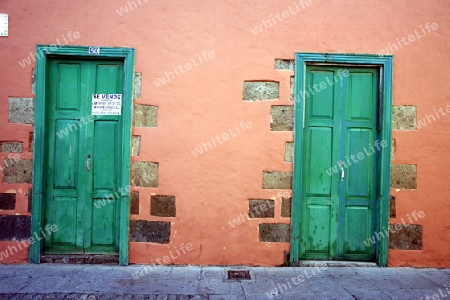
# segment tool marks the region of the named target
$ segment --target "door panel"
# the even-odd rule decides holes
[[[374,102],[376,105],[376,101],[373,100],[374,89],[377,89],[377,86],[374,86],[374,78],[376,74],[370,73],[358,72],[354,71],[350,72],[348,79],[350,83],[349,95],[350,93],[348,105],[349,109],[348,119],[356,121],[357,120],[372,120],[374,115]]]
[[[43,253],[118,253],[118,206],[115,202],[94,206],[94,202],[99,202],[118,190],[120,181],[121,151],[120,143],[122,136],[120,129],[122,125],[121,115],[112,115],[92,116],[92,94],[123,94],[123,62],[119,61],[70,60],[52,59],[48,63],[49,73],[47,88],[48,109],[46,123],[48,138],[45,145],[47,177],[44,186],[44,224],[57,224],[59,231],[46,238]]]
[[[331,212],[331,208],[329,205],[311,204],[308,207],[308,236],[313,237],[308,239],[308,245],[307,249],[309,249],[308,253],[307,253],[309,257],[321,257],[326,258],[330,252],[331,229],[332,227],[331,221],[332,219]]]
[[[331,162],[331,153],[333,139],[332,135],[333,133],[332,129],[328,128],[313,127],[309,129],[309,143],[308,147],[313,154],[308,161],[308,169],[307,171],[309,175],[307,191],[307,196],[314,196],[312,195],[327,197],[331,197],[331,178],[323,171],[327,169]]]
[[[77,175],[78,165],[78,159],[79,131],[76,129],[79,128],[79,122],[76,120],[67,120],[61,119],[55,121],[55,127],[56,133],[67,129],[67,135],[62,138],[55,137],[54,157],[54,189],[72,189],[76,188],[78,181]]]
[[[94,146],[94,153],[93,151],[94,162],[93,167],[94,183],[93,190],[104,189],[108,189],[112,191],[116,186],[116,180],[118,171],[117,160],[117,155],[115,146],[117,143],[117,135],[118,133],[116,121],[95,121]]]
[[[353,159],[350,158],[347,169],[347,176],[346,174],[347,181],[345,181],[346,187],[346,198],[366,198],[371,196],[372,169],[371,167],[373,164],[372,157],[368,156],[364,153],[364,148],[368,148],[371,144],[373,140],[372,132],[368,129],[359,129],[353,128],[348,130],[347,153],[352,153],[349,155],[354,155]],[[363,153],[359,157],[363,159],[358,158],[358,153]],[[356,160],[356,163],[352,160]]]
[[[53,235],[53,244],[62,246],[67,245],[76,246],[76,237],[77,229],[76,218],[72,217],[77,215],[77,198],[65,197],[54,197],[53,200],[54,205],[53,210],[53,218],[54,224],[58,225],[58,230]]]
[[[311,100],[311,105],[310,118],[315,118],[334,119],[334,102],[333,89],[328,89],[317,91],[320,87],[320,83],[333,82],[333,77],[334,73],[326,70],[320,71],[313,71],[312,69],[310,76],[310,82],[307,86],[307,94],[304,95],[309,95],[309,99]]]
[[[69,64],[61,63],[57,65],[58,70],[57,71],[58,76],[57,83],[58,86],[56,100],[56,110],[79,110],[80,106],[80,92],[81,86],[80,82],[81,76],[81,65],[73,63]]]
[[[378,137],[376,119],[378,92],[378,70],[374,68],[347,68],[349,76],[344,76],[342,68],[321,66],[307,66],[305,82],[305,110],[303,168],[303,184],[300,250],[302,258],[312,259],[355,260],[374,261],[375,246],[366,247],[363,242],[375,228],[376,213],[375,206],[376,166],[378,162],[378,153],[373,153],[372,146]]]
[[[346,206],[345,232],[344,255],[347,254],[349,255],[354,254],[368,254],[368,249],[361,241],[365,240],[367,236],[369,236],[370,231],[366,231],[370,228],[371,213],[366,207],[354,206]]]
[[[102,208],[97,210],[95,206],[91,207],[93,212],[93,222],[92,245],[94,246],[103,245],[101,246],[109,245],[113,244],[115,239],[115,212],[117,208],[115,201],[111,201],[108,205],[101,207]],[[94,201],[98,201],[102,199],[94,199]]]

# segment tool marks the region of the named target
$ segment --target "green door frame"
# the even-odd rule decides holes
[[[44,150],[45,133],[46,95],[47,64],[49,57],[66,58],[120,59],[124,61],[123,106],[124,107],[122,116],[123,124],[123,135],[121,143],[122,147],[122,165],[120,186],[124,188],[130,185],[130,147],[133,94],[134,61],[135,53],[134,49],[130,48],[73,46],[36,45],[36,87],[35,112],[34,137],[32,195],[32,210],[31,233],[35,232],[39,232],[42,226],[43,218],[44,160],[45,155]],[[129,195],[125,195],[120,197],[119,254],[119,264],[128,266],[129,249],[128,244],[129,236],[129,208],[130,204]],[[40,263],[40,256],[43,245],[43,241],[37,241],[30,246],[29,257],[30,263]]]
[[[392,131],[392,98],[393,76],[393,55],[351,54],[319,53],[295,53],[295,90],[294,113],[295,126],[294,131],[293,190],[293,194],[291,224],[291,235],[290,260],[291,264],[296,264],[299,260],[301,227],[300,229],[302,184],[302,170],[303,164],[302,157],[303,149],[304,100],[299,92],[304,91],[305,87],[306,66],[311,64],[365,66],[376,67],[380,68],[380,93],[382,110],[381,119],[382,117],[380,136],[381,140],[391,141]],[[387,142],[389,146],[382,148],[380,155],[381,172],[379,186],[379,198],[377,201],[379,216],[377,231],[381,228],[388,228],[389,215],[390,181],[391,149],[391,143]],[[384,238],[377,242],[376,249],[377,265],[385,267],[388,263],[388,239]]]

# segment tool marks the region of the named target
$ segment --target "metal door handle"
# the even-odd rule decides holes
[[[88,154],[87,157],[85,167],[86,167],[86,171],[88,172],[90,171],[91,161],[90,154]]]
[[[345,172],[344,168],[340,165],[341,175],[341,181],[344,181],[345,176]]]

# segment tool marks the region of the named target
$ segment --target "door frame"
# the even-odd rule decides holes
[[[300,95],[300,91],[304,91],[305,87],[306,73],[306,66],[315,64],[335,66],[359,66],[376,67],[380,69],[380,80],[379,95],[382,108],[380,139],[388,141],[388,145],[380,150],[380,165],[381,171],[378,178],[379,182],[379,197],[377,200],[377,208],[379,215],[376,231],[378,231],[382,228],[388,228],[389,216],[390,184],[391,148],[392,128],[392,98],[393,76],[393,55],[355,54],[327,53],[311,53],[297,52],[295,55],[295,68],[294,81],[295,85],[294,102],[294,143],[292,207],[291,212],[291,232],[290,263],[293,265],[299,262],[300,253],[301,215],[302,203],[303,156],[302,156],[304,144],[303,138],[304,116],[304,109],[305,105],[304,100]],[[379,266],[387,266],[388,262],[388,239],[384,238],[377,242],[375,247],[376,251],[376,261]]]
[[[31,233],[38,232],[43,225],[43,202],[44,180],[44,157],[45,159],[44,147],[46,138],[45,125],[46,112],[47,108],[46,103],[46,88],[48,73],[47,66],[49,58],[60,58],[75,59],[80,58],[105,59],[116,59],[123,60],[124,66],[124,75],[122,105],[123,136],[121,141],[122,155],[121,180],[119,186],[125,189],[130,183],[130,151],[131,125],[133,98],[134,64],[135,52],[133,48],[113,47],[65,46],[47,45],[36,45],[36,84],[35,107],[34,138],[33,165],[31,224]],[[129,195],[121,195],[120,200],[119,241],[119,265],[128,265],[129,249],[129,213],[130,199]],[[30,245],[29,258],[29,263],[40,263],[40,256],[44,245],[43,241],[40,240]]]

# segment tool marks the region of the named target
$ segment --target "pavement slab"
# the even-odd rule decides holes
[[[198,293],[201,294],[227,295],[244,295],[244,291],[240,282],[225,282],[222,280],[213,280],[207,279],[209,280],[204,280],[200,281],[199,286]]]
[[[33,279],[29,280],[25,286],[18,291],[21,293],[38,293],[42,291],[44,291],[47,293],[55,293],[61,291],[57,288],[61,285],[65,284],[69,279],[68,277],[42,277],[38,279],[40,280],[35,280]]]
[[[23,265],[15,265],[17,264],[9,265],[2,265],[0,264],[1,267],[0,272],[0,278],[7,277],[8,277],[12,274],[14,274],[21,271],[20,270],[25,266]]]
[[[0,294],[7,293],[15,293],[26,287],[28,285],[34,281],[30,278],[26,277],[10,277],[8,278],[3,278],[0,282]]]
[[[236,266],[159,266],[137,265],[127,266],[93,265],[42,264],[38,265],[0,265],[0,299],[35,300],[59,299],[86,300],[114,299],[145,300],[161,299],[166,300],[186,300],[195,299],[204,300],[295,299],[374,299],[378,300],[403,299],[442,299],[450,296],[450,270],[431,268],[387,268],[365,267],[328,267],[321,269],[314,267],[258,267]],[[248,270],[252,279],[228,279],[228,270]]]
[[[245,295],[259,294],[264,293],[269,293],[273,290],[278,288],[277,287],[273,281],[273,280],[268,278],[264,279],[260,278],[262,279],[256,280],[249,280],[241,281],[241,284],[243,288]]]
[[[435,269],[432,269],[421,272],[421,276],[422,276],[434,283],[442,287],[450,286],[450,275],[449,273],[441,272]]]
[[[225,280],[227,275],[226,273],[227,273],[225,269],[221,267],[209,267],[211,268],[203,269],[202,269],[200,277],[201,280],[215,279],[216,280]]]
[[[377,290],[371,290],[355,288],[350,287],[349,289],[348,287],[344,289],[348,292],[349,295],[355,299],[364,299],[389,300],[394,299],[389,296],[389,294],[383,291]]]

